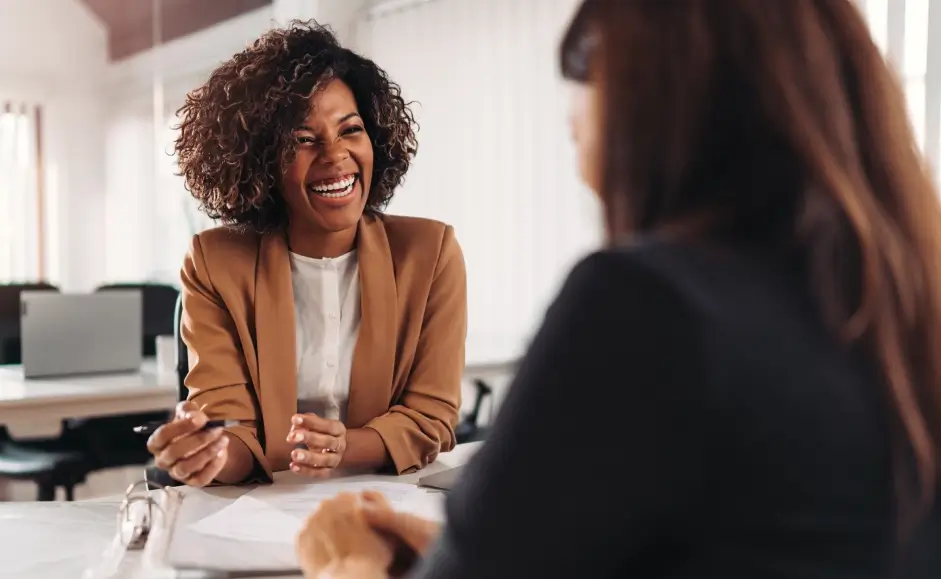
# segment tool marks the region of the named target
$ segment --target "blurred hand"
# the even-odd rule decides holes
[[[340,464],[347,447],[345,426],[339,421],[322,418],[314,414],[297,414],[292,419],[292,426],[287,438],[289,443],[306,445],[307,449],[295,449],[292,453],[291,471],[317,478],[325,478],[331,476]]]
[[[397,512],[393,509],[384,495],[375,491],[366,491],[362,494],[365,518],[372,528],[383,533],[387,537],[395,540],[419,557],[426,555],[428,551],[440,533],[440,524],[410,514]]]
[[[335,498],[322,502],[316,512],[309,517],[296,540],[296,551],[300,565],[307,579],[326,577],[333,579],[357,578],[362,579],[385,578],[393,560],[394,550],[391,544],[367,523],[363,510],[363,498],[355,494],[344,493]]]
[[[174,479],[185,484],[196,487],[206,486],[213,481],[225,465],[228,456],[227,449],[229,440],[220,428],[207,431],[200,431],[209,418],[193,403],[188,401],[181,403],[177,406],[174,419],[156,430],[149,439],[147,445],[148,449],[154,457],[157,467],[167,471]]]

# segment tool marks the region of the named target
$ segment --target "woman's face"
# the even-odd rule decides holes
[[[581,178],[593,191],[598,192],[600,188],[601,177],[600,172],[600,120],[598,114],[598,96],[596,86],[590,83],[572,85],[570,109],[570,124],[573,139],[575,143],[580,174]]]
[[[285,167],[282,180],[285,198],[289,208],[292,225],[311,226],[323,232],[337,232],[356,226],[364,210],[369,193],[373,168],[373,148],[351,90],[342,80],[334,80],[311,97],[310,111],[305,122],[293,131],[298,144],[295,161]]]

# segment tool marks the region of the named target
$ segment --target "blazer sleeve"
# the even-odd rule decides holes
[[[461,481],[448,497],[446,527],[438,544],[417,572],[417,578],[472,578],[652,576],[639,555],[654,545],[683,544],[683,534],[689,530],[707,464],[715,458],[708,441],[715,440],[703,416],[710,414],[698,399],[705,380],[695,315],[669,284],[640,265],[624,264],[624,257],[600,252],[575,268],[548,314],[520,368],[486,442],[465,469]]]
[[[423,468],[435,460],[439,453],[451,450],[455,444],[454,429],[458,420],[464,364],[467,317],[467,289],[464,259],[452,227],[448,226],[444,232],[434,278],[430,289],[412,370],[403,393],[387,413],[368,422],[365,426],[378,432],[385,444],[398,474],[405,474]]]
[[[223,300],[213,286],[199,237],[195,236],[181,272],[183,308],[181,335],[188,349],[189,371],[185,380],[190,400],[201,406],[205,405],[204,412],[212,419],[237,420],[242,424],[228,430],[246,445],[270,481],[271,471],[265,458],[257,433],[258,419],[257,406],[246,361],[243,355],[235,323]]]

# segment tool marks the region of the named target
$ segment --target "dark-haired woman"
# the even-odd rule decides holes
[[[849,0],[587,0],[563,44],[563,71],[583,88],[573,118],[582,175],[604,202],[610,247],[578,264],[545,318],[489,437],[448,499],[447,524],[429,551],[434,525],[392,510],[377,495],[346,496],[321,506],[299,538],[298,553],[310,577],[383,577],[402,546],[427,555],[415,578],[888,579],[941,578],[941,528],[937,493],[941,460],[941,206],[909,127],[902,93],[875,45],[857,7]],[[598,400],[588,412],[573,412],[573,397]]]
[[[270,479],[273,471],[289,469],[313,477],[328,477],[338,469],[392,469],[400,474],[420,469],[452,447],[459,403],[466,322],[466,280],[462,255],[451,227],[433,221],[384,215],[382,211],[405,175],[416,148],[413,118],[397,87],[376,64],[340,46],[330,31],[312,23],[295,23],[287,29],[274,29],[217,69],[205,85],[190,93],[182,110],[176,153],[188,187],[208,214],[226,224],[195,236],[182,270],[184,312],[181,331],[189,350],[188,401],[178,406],[176,419],[156,432],[148,443],[157,465],[188,486]],[[227,429],[200,430],[207,420],[236,421]]]

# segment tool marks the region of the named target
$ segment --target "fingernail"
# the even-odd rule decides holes
[[[296,416],[292,418],[292,423],[296,425],[298,425],[302,424],[302,420],[301,417],[297,416]]]
[[[296,442],[301,442],[303,439],[303,434],[299,432],[296,432],[293,436],[293,441]]]
[[[296,452],[297,460],[302,461],[306,460],[307,456],[306,457],[306,453],[300,451]]]
[[[192,420],[193,416],[193,413],[191,412],[186,412],[183,417],[183,418],[188,420]]]
[[[294,464],[291,465],[291,470],[295,472],[299,472],[300,471],[300,467],[298,465]]]
[[[220,458],[224,456],[226,452],[226,449],[223,447],[222,449],[218,451],[216,456]]]
[[[223,448],[228,445],[229,441],[228,437],[223,437],[216,441],[216,445]]]

